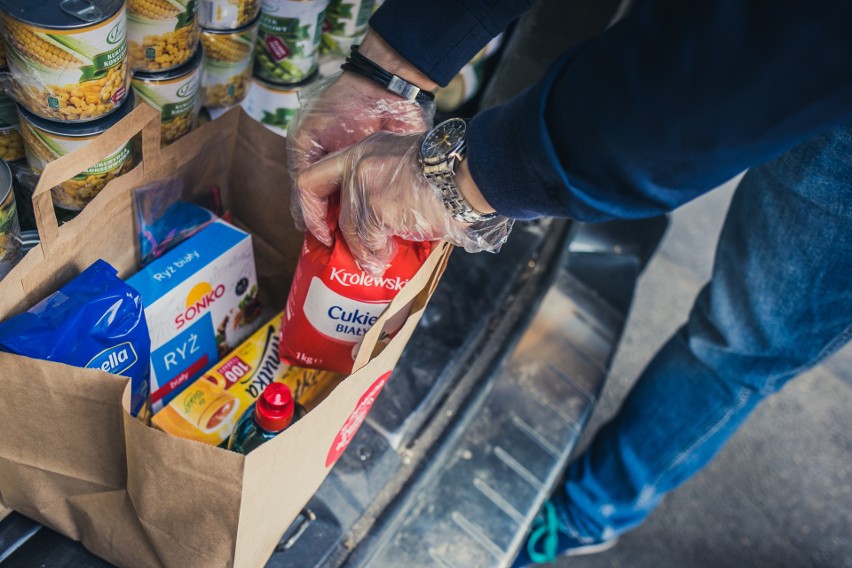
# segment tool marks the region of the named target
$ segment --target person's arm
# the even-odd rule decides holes
[[[504,31],[510,23],[519,17],[532,6],[534,0],[387,0],[370,19],[370,26],[391,47],[410,64],[439,85],[446,86],[459,70],[466,64],[493,38]]]
[[[719,0],[699,3],[676,0],[639,0],[634,12],[606,32],[568,52],[541,81],[506,104],[481,113],[469,127],[467,159],[457,171],[457,186],[483,214],[492,208],[502,215],[488,223],[469,225],[456,222],[443,206],[440,192],[426,182],[417,161],[419,136],[374,135],[306,170],[299,179],[300,193],[321,200],[339,189],[343,203],[340,222],[351,229],[343,234],[361,264],[377,271],[391,259],[393,237],[415,240],[447,239],[471,251],[499,249],[511,225],[504,219],[562,215],[586,221],[649,216],[666,212],[712,188],[746,168],[769,159],[807,137],[852,117],[852,35],[846,30],[852,18],[852,2],[817,0]]]
[[[803,139],[840,122],[852,119],[852,32],[852,2],[827,0],[718,0],[711,2],[684,2],[680,0],[639,0],[631,14],[602,34],[581,45],[557,62],[540,82],[505,105],[488,110],[475,118],[470,127],[468,159],[472,179],[488,204],[509,217],[566,216],[585,221],[650,216],[667,212],[711,189],[745,169],[776,156]]]
[[[432,91],[440,84],[445,84],[490,40],[529,7],[530,1],[508,0],[475,1],[465,0],[388,0],[374,15],[370,22],[372,27],[360,47],[361,53],[390,72],[425,90]],[[308,167],[329,154],[345,149],[376,132],[392,132],[400,134],[423,132],[430,127],[434,105],[423,105],[402,99],[371,80],[348,71],[317,89],[309,89],[300,93],[301,109],[290,126],[288,138],[289,168],[294,180]],[[309,230],[322,242],[330,246],[331,236],[326,223],[327,199],[301,191],[291,191],[291,208],[296,224]]]

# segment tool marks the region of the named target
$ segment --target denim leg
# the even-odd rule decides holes
[[[613,420],[602,428],[587,451],[567,469],[564,490],[554,496],[568,530],[592,539],[609,539],[641,523],[665,495],[708,463],[762,399],[780,389],[786,382],[840,348],[852,335],[852,127],[840,127],[799,145],[780,158],[749,171],[736,191],[717,248],[713,278],[698,296],[687,324],[668,341],[642,374]]]

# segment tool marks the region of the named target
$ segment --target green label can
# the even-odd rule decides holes
[[[48,163],[87,145],[132,110],[136,98],[131,93],[119,111],[97,121],[81,125],[57,123],[39,118],[19,105],[20,124],[26,156],[31,168],[40,175]],[[135,140],[131,139],[121,145],[111,152],[102,160],[52,189],[52,194],[54,205],[64,209],[78,211],[83,209],[104,187],[111,180],[131,170],[135,165]]]
[[[251,76],[253,56],[258,33],[259,20],[257,19],[248,25],[232,31],[202,29],[201,39],[204,49],[202,80],[202,97],[203,105],[209,108],[219,108],[232,106],[241,102],[245,97]]]
[[[175,69],[187,63],[197,51],[200,31],[198,15],[198,0],[128,0],[128,42],[131,68],[135,71],[161,71]]]
[[[261,8],[261,0],[200,0],[200,19],[202,28],[220,30],[234,30],[242,27],[254,21],[259,15]]]
[[[319,51],[318,49],[328,0],[264,0],[262,5],[255,63],[255,75],[267,81],[279,84],[290,84],[303,81],[312,75],[317,68]]]
[[[128,89],[126,27],[126,16],[123,2],[112,2],[107,10],[99,10],[100,17],[92,21],[61,11],[57,1],[35,3],[22,0],[9,0],[16,7],[15,14],[26,14],[27,20],[12,17],[8,11],[2,12],[3,34],[7,48],[7,62],[13,77],[15,97],[31,112],[40,117],[59,121],[78,122],[95,120],[115,110],[126,97]],[[24,10],[16,5],[22,3],[28,5]]]
[[[281,136],[285,136],[290,123],[300,107],[299,96],[301,89],[313,82],[315,76],[301,84],[290,86],[283,86],[270,83],[256,77],[252,79],[248,94],[241,105],[246,113],[272,131]]]
[[[168,145],[189,132],[196,127],[200,108],[201,68],[202,53],[198,51],[194,57],[183,66],[175,70],[158,73],[137,73],[133,75],[132,84],[138,105],[142,100],[161,112],[161,145]]]

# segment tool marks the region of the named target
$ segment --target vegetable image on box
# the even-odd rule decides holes
[[[282,383],[271,383],[263,392],[255,404],[249,407],[237,423],[228,445],[228,449],[242,454],[246,454],[278,435],[304,415],[304,409],[294,401],[290,389]]]

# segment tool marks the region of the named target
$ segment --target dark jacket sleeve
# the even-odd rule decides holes
[[[839,123],[852,120],[852,3],[847,0],[717,0],[713,1],[639,0],[628,16],[602,34],[578,46],[559,60],[541,81],[506,104],[484,112],[471,123],[468,158],[472,175],[489,203],[502,213],[519,219],[544,215],[567,216],[586,221],[642,217],[664,213],[702,194],[749,167],[766,161],[806,138]]]
[[[503,32],[510,23],[532,6],[533,0],[387,0],[370,19],[370,26],[390,45],[423,73],[440,85],[446,86],[459,70],[468,62],[494,37]]]

